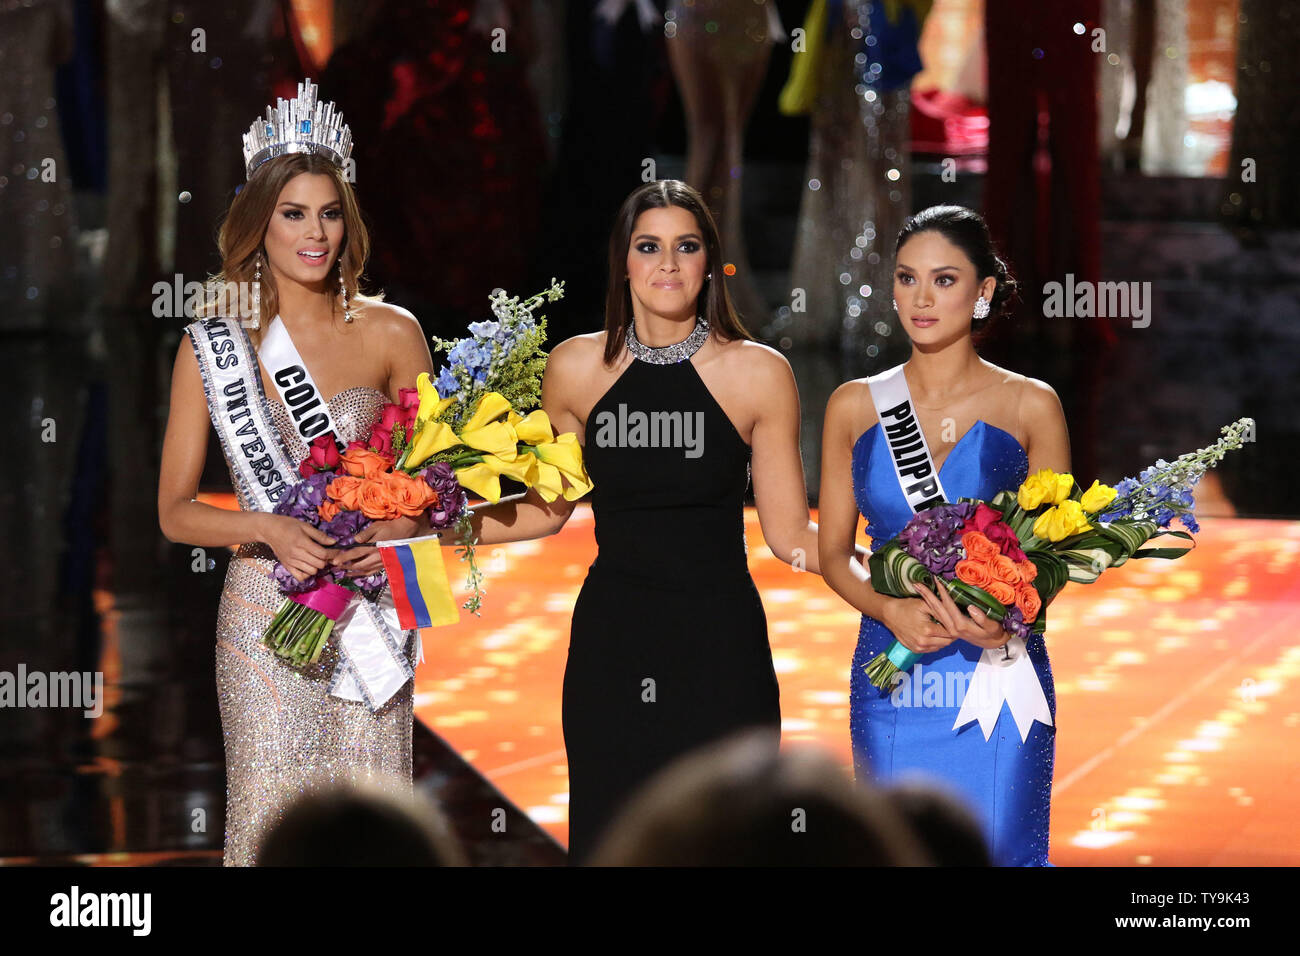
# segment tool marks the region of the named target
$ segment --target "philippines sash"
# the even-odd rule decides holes
[[[1009,660],[1001,649],[984,649],[965,693],[952,729],[957,729],[972,720],[978,720],[987,741],[991,736],[1005,700],[1024,742],[1035,719],[1052,726],[1052,716],[1041,683],[1021,637],[1013,635],[1006,645]],[[903,369],[902,365],[867,379],[882,431],[886,436],[897,479],[912,512],[948,500],[913,406]]]
[[[925,438],[914,410],[902,365],[867,379],[881,428],[885,435],[896,475],[909,506],[914,513],[921,509],[947,500]]]
[[[253,510],[270,511],[298,478],[272,418],[259,371],[257,354],[238,318],[218,317],[193,323],[186,328],[198,361],[210,415],[232,475],[244,499]],[[391,590],[386,587],[374,602],[358,594],[334,624],[340,657],[327,689],[332,696],[362,702],[377,712],[415,674],[403,651],[412,634],[401,630]],[[337,441],[342,440],[324,401],[315,406],[309,393],[297,392],[297,406],[286,405],[292,417],[295,406],[302,414],[293,416],[301,436],[305,427],[320,435],[332,430]],[[281,395],[306,382],[317,397],[315,386],[300,359],[277,317],[286,345],[277,346],[275,369],[285,372]],[[422,643],[415,632],[418,660],[423,660]],[[323,416],[325,427],[310,421],[315,414]],[[291,370],[295,364],[301,369],[301,376]]]

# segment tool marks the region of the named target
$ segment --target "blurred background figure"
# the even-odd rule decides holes
[[[746,733],[688,755],[663,771],[630,803],[610,827],[604,842],[590,860],[596,866],[918,866],[932,863],[919,838],[882,791],[849,781],[832,756],[812,746],[781,751],[767,735]]]
[[[434,802],[418,793],[406,798],[388,789],[361,785],[315,790],[291,804],[282,820],[269,831],[257,859],[257,866],[333,867],[338,866],[467,866],[463,850],[451,834],[446,819]]]
[[[940,866],[985,867],[993,865],[989,849],[981,835],[978,820],[958,797],[923,779],[912,779],[899,781],[885,790],[885,795],[902,818],[908,823],[934,863]]]

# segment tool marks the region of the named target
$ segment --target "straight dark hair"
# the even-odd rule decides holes
[[[627,331],[633,320],[631,292],[624,278],[627,271],[627,258],[634,226],[639,215],[649,209],[675,206],[690,211],[694,216],[703,239],[707,258],[706,274],[714,272],[714,278],[705,280],[697,310],[724,341],[754,338],[744,327],[727,292],[722,270],[723,262],[717,225],[699,192],[680,180],[660,180],[643,185],[632,192],[621,206],[610,236],[608,279],[605,315],[606,342],[603,363],[611,365],[626,345]]]

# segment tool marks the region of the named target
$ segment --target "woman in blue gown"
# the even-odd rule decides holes
[[[890,444],[892,420],[881,428],[877,406],[885,377],[907,399],[947,501],[969,496],[989,500],[1000,490],[1017,488],[1027,475],[1042,469],[1070,471],[1068,435],[1060,402],[1048,384],[995,367],[977,355],[975,338],[1015,289],[979,215],[962,207],[944,206],[927,209],[908,220],[898,237],[894,278],[895,308],[912,344],[912,355],[896,373],[843,383],[830,398],[825,417],[819,513],[819,556],[825,581],[863,614],[850,680],[850,726],[856,778],[879,783],[920,775],[963,798],[979,819],[994,861],[1001,865],[1049,865],[1047,858],[1055,728],[1055,696],[1043,636],[1033,635],[1024,645],[1053,721],[1031,720],[1025,738],[1005,702],[987,738],[977,719],[956,723],[967,687],[986,648],[1002,658],[1009,634],[979,611],[960,612],[945,590],[921,588],[917,598],[891,598],[873,591],[866,568],[853,559],[858,516],[865,516],[874,548],[895,536],[915,513],[901,482]],[[888,693],[869,683],[863,667],[896,640],[922,657]]]

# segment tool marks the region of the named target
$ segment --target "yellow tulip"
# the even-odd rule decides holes
[[[1047,494],[1047,485],[1035,474],[1029,477],[1019,488],[1017,494],[1017,502],[1021,508],[1027,511],[1031,511],[1041,506]]]
[[[1051,504],[1059,505],[1069,499],[1074,486],[1074,480],[1072,474],[1055,474],[1053,483],[1049,483],[1049,500]]]
[[[1102,510],[1112,502],[1117,494],[1117,490],[1112,487],[1100,484],[1098,480],[1094,480],[1091,487],[1085,491],[1081,497],[1081,506],[1084,511],[1093,514]]]

